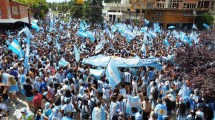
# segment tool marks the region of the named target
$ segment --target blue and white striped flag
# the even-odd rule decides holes
[[[197,30],[198,30],[198,29],[195,23],[194,25],[193,23],[192,28]]]
[[[24,63],[25,71],[24,71],[25,73],[26,75],[29,69],[29,63],[28,65],[30,51],[30,40],[28,37],[29,40],[27,41],[26,50],[25,58]]]
[[[30,31],[28,27],[25,27],[25,28],[21,30],[18,34],[18,36],[22,35],[20,34],[24,32],[27,37],[31,39],[32,37],[33,39],[33,36]]]
[[[141,48],[141,52],[142,51],[144,56],[146,56],[146,48],[145,43],[143,43]]]
[[[204,28],[209,29],[211,27],[205,23],[203,25]]]
[[[40,29],[40,27],[36,24],[38,23],[33,22],[31,26],[31,27],[37,31],[38,33]]]
[[[169,43],[167,39],[168,38],[165,38],[164,43],[166,46],[167,47],[169,47],[170,44]]]
[[[95,48],[95,54],[99,53],[103,48],[103,45],[101,41]]]
[[[119,72],[116,66],[116,65],[112,59],[111,59],[107,67],[106,72],[106,77],[108,78],[109,82],[110,85],[113,90],[117,84],[118,85],[121,81],[121,77]]]
[[[96,79],[99,79],[104,75],[105,71],[104,69],[90,69],[90,75],[94,76]]]
[[[68,62],[63,58],[61,58],[58,63],[58,65],[59,67],[68,65],[70,63]]]
[[[74,45],[74,49],[75,59],[77,63],[80,59],[80,54],[78,49],[76,45]]]
[[[13,52],[17,54],[19,58],[23,57],[22,52],[21,46],[19,44],[17,40],[13,40],[8,47],[8,49],[12,50]]]
[[[135,97],[129,96],[128,98],[127,105],[133,107],[140,107],[141,105],[141,101],[139,96],[133,96]]]
[[[95,38],[92,32],[90,31],[88,31],[84,32],[88,35],[87,36],[91,41],[92,42],[96,41],[95,40]]]
[[[114,33],[117,29],[113,24],[111,27],[111,32]]]
[[[147,25],[148,25],[150,21],[149,21],[146,19],[144,19],[144,23]]]

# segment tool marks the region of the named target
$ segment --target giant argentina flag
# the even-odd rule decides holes
[[[17,54],[20,59],[23,55],[22,56],[22,51],[20,46],[17,40],[13,40],[8,47],[8,49],[12,50],[13,52]]]
[[[121,77],[119,72],[113,60],[111,59],[107,67],[106,72],[106,77],[108,78],[110,86],[112,87],[113,90],[117,84],[118,85],[121,81]]]

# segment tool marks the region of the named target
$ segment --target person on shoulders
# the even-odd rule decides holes
[[[22,114],[19,120],[34,120],[33,115],[33,114],[27,112],[26,108],[22,108],[21,110],[21,114]]]

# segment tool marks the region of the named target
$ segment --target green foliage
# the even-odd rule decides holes
[[[98,0],[89,0],[85,1],[85,2],[83,6],[83,15],[84,19],[93,25],[96,23],[102,23],[103,19],[102,14],[103,4],[102,6],[102,1]]]
[[[69,11],[70,7],[67,2],[64,2],[60,3],[57,5],[58,9],[59,12],[62,13],[67,13]]]
[[[72,17],[77,18],[82,18],[83,14],[82,10],[83,12],[83,6],[81,5],[76,5],[75,2],[71,2],[71,8],[70,13]]]
[[[212,25],[214,21],[214,18],[211,14],[207,13],[203,13],[202,15],[198,16],[195,18],[195,22],[197,26],[199,29],[203,29],[204,27],[203,28],[203,23],[205,23],[209,25]]]

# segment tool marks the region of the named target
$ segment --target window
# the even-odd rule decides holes
[[[164,8],[164,3],[158,3],[157,6],[159,8]]]
[[[148,9],[153,8],[153,3],[147,3],[147,8],[150,8]]]
[[[179,3],[170,3],[169,8],[178,8],[179,7]]]
[[[215,6],[214,0],[213,2],[212,0],[211,7],[212,8],[214,8]]]
[[[18,10],[18,6],[12,6],[12,14],[16,15],[19,14]]]
[[[184,7],[182,8],[192,8],[190,9],[196,8],[196,4],[194,3],[184,3]]]

